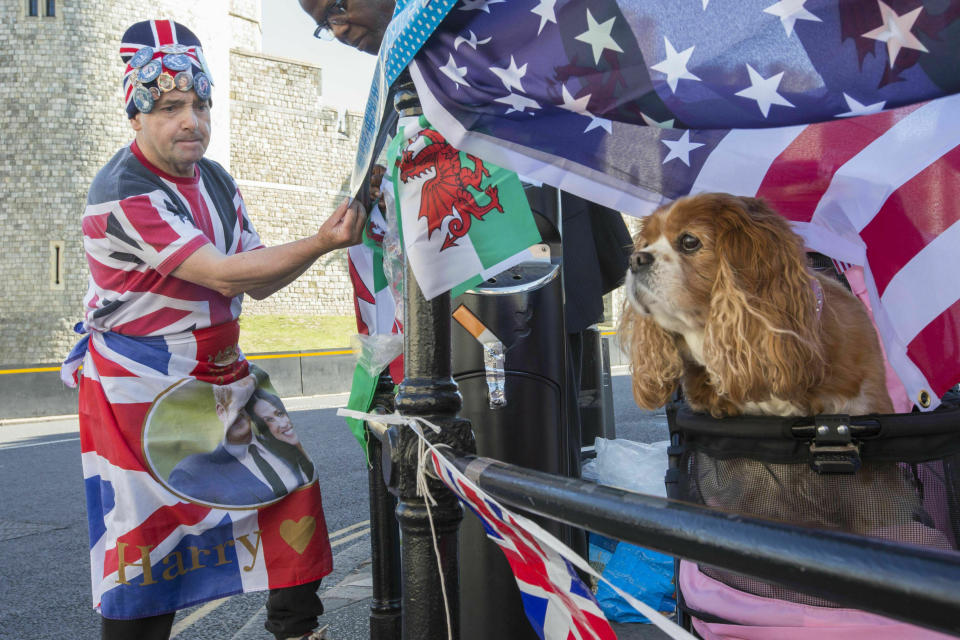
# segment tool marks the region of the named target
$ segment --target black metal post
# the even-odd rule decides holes
[[[401,532],[402,596],[402,636],[404,640],[424,640],[459,639],[459,605],[458,529],[463,516],[462,510],[455,497],[436,480],[430,480],[430,491],[438,503],[428,508],[423,497],[417,495],[418,436],[405,427],[397,433],[396,446],[392,448],[396,490],[399,497],[396,513]],[[452,374],[451,355],[451,311],[449,294],[440,295],[427,302],[407,262],[404,280],[404,378],[395,401],[400,414],[425,417],[442,429],[439,435],[425,429],[431,442],[447,444],[461,451],[476,451],[469,421],[457,417],[462,401]],[[394,105],[401,117],[420,114],[419,104],[408,76],[398,80]]]
[[[387,489],[383,478],[382,444],[367,425],[369,465],[368,473],[371,543],[372,599],[370,607],[370,623],[369,634],[370,640],[401,640],[401,575],[399,530],[395,516],[397,500]],[[380,376],[373,402],[374,413],[381,409],[384,413],[392,413],[394,408],[394,384],[386,372]]]

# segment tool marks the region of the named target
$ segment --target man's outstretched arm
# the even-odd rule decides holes
[[[320,257],[333,250],[351,246],[360,242],[366,216],[362,206],[356,202],[349,203],[345,200],[320,227],[315,235],[281,245],[226,256],[211,245],[205,245],[193,253],[171,273],[179,278],[215,290],[229,298],[245,292],[256,299],[266,298],[296,279]]]

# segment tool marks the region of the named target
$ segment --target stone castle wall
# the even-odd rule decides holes
[[[59,361],[77,339],[70,328],[80,319],[88,275],[79,228],[88,186],[99,168],[134,136],[123,110],[120,81],[123,69],[118,53],[119,38],[128,25],[148,17],[171,18],[189,26],[202,40],[214,77],[213,134],[207,155],[223,164],[238,178],[255,224],[269,245],[309,233],[330,212],[352,165],[357,136],[340,133],[335,112],[319,108],[320,74],[317,67],[260,56],[260,0],[112,0],[56,1],[56,17],[26,17],[26,2],[8,0],[0,4],[0,128],[4,133],[0,154],[0,366]],[[334,255],[273,301],[248,306],[247,312],[324,313],[349,314],[353,311],[341,255]],[[328,268],[331,278],[319,277]]]
[[[231,52],[231,64],[234,74],[231,90],[231,156],[233,173],[238,182],[252,220],[266,245],[275,245],[311,235],[348,194],[348,168],[352,168],[357,144],[358,115],[348,114],[343,122],[334,110],[321,107],[321,69],[305,64],[238,50]],[[269,313],[339,315],[352,313],[352,297],[345,252],[337,251],[325,256],[295,282],[264,301],[245,300],[245,314]]]

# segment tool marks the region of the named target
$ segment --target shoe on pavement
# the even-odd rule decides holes
[[[305,635],[290,638],[287,640],[331,640],[327,633],[328,625],[324,625],[324,626]]]

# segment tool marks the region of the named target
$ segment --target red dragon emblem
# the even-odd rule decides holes
[[[417,219],[426,218],[428,226],[428,238],[432,237],[433,231],[442,228],[445,218],[452,216],[441,250],[457,245],[456,240],[464,236],[469,230],[473,217],[482,220],[484,215],[494,209],[503,212],[503,208],[499,201],[498,188],[490,185],[482,191],[490,198],[490,202],[483,206],[479,205],[467,186],[480,191],[482,179],[491,175],[479,158],[466,154],[475,165],[474,170],[461,166],[459,151],[450,146],[440,134],[428,128],[409,139],[401,158],[397,159],[396,164],[400,170],[400,179],[404,182],[422,175],[431,169],[435,169],[435,175],[424,182],[421,193],[421,204]],[[430,143],[415,150],[414,145],[421,138],[429,139]]]
[[[378,245],[382,245],[383,243],[386,231],[375,221],[369,218],[364,230],[365,236]]]

